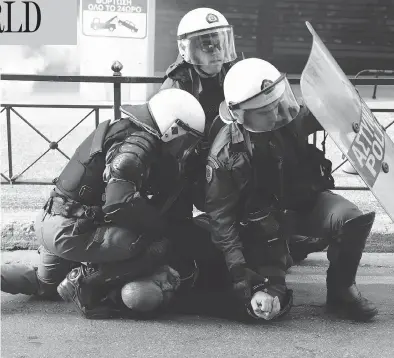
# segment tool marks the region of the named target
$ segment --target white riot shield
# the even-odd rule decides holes
[[[394,222],[394,144],[369,108],[360,96],[313,28],[310,23],[306,22],[307,27],[313,36],[313,44],[309,58],[301,76],[300,85],[303,98],[307,106],[349,161],[372,192]]]

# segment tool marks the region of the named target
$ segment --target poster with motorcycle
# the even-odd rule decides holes
[[[394,223],[394,145],[392,141],[331,54],[309,22],[305,23],[313,37],[312,49],[305,67],[301,75],[300,86],[304,101],[310,110],[330,136],[355,169],[388,214]]]

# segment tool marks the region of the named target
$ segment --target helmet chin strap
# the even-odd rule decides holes
[[[220,71],[217,73],[213,74],[209,74],[202,70],[201,65],[193,65],[196,71],[200,76],[204,78],[208,78],[215,77]]]

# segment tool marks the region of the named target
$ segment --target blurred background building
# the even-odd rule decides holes
[[[155,75],[162,76],[167,68],[175,59],[177,55],[176,32],[179,21],[186,12],[198,7],[211,7],[223,13],[234,27],[236,46],[239,57],[243,53],[245,57],[257,56],[268,60],[285,72],[292,74],[300,74],[307,60],[311,45],[311,37],[305,25],[305,21],[309,21],[330,50],[346,74],[353,75],[365,68],[384,69],[394,69],[394,0],[208,0],[123,0],[119,3],[130,4],[142,7],[146,20],[145,37],[118,37],[110,35],[85,36],[82,29],[82,14],[78,20],[79,31],[78,46],[0,46],[0,66],[3,72],[70,75],[112,75],[110,68],[112,60],[120,60],[124,66],[122,74],[130,76],[146,76]],[[46,93],[56,91],[71,93],[79,93],[82,87],[77,83],[64,83],[56,85],[41,82],[27,82],[3,84],[3,94],[7,98],[26,91],[37,93]],[[89,85],[97,87],[85,87],[84,94],[104,100],[110,100],[112,95],[111,89],[106,84],[100,92],[97,85]],[[138,91],[124,90],[124,98],[133,97],[144,97],[147,92],[152,91],[141,85],[133,85]],[[80,0],[81,8],[86,8],[87,4],[101,3],[99,0]],[[112,18],[111,13],[106,13],[107,18]],[[97,88],[93,92],[88,88]]]
[[[310,22],[345,72],[350,75],[366,68],[392,69],[394,65],[394,0],[229,0],[159,0],[156,6],[156,24],[155,53],[161,54],[155,58],[155,71],[160,74],[173,59],[177,49],[175,41],[177,24],[185,12],[197,7],[209,6],[222,12],[233,26],[236,37],[236,48],[238,53],[244,52],[246,57],[256,56],[269,60],[283,71],[289,73],[301,73],[308,57],[311,46],[311,37],[305,25],[305,20]]]

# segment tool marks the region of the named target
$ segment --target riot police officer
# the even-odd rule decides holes
[[[205,162],[210,144],[223,124],[218,116],[219,106],[224,99],[223,88],[223,81],[228,70],[237,58],[234,41],[233,28],[219,11],[209,8],[197,8],[186,13],[178,24],[177,33],[178,59],[167,69],[161,89],[174,88],[180,88],[189,92],[199,101],[203,108],[206,116],[205,136],[198,149],[199,156],[195,158],[194,171],[196,179],[193,189],[195,206],[201,211],[203,207]]]
[[[223,124],[219,117],[219,105],[224,99],[223,84],[226,74],[237,59],[235,47],[233,28],[221,13],[211,8],[197,8],[185,14],[178,25],[177,38],[179,57],[167,70],[162,89],[173,87],[186,90],[198,99],[204,110],[206,117],[205,137],[199,148],[199,157],[195,159],[195,183],[193,192],[195,193],[194,202],[198,210],[203,211],[204,185],[205,164],[209,148]],[[287,260],[287,267],[291,266],[293,262],[298,262],[306,258],[309,253],[322,251],[327,245],[323,238],[300,235],[293,235],[289,241],[290,255]]]
[[[222,251],[233,281],[234,290],[248,307],[252,297],[261,291],[265,292],[259,303],[266,315],[272,315],[275,297],[279,300],[279,313],[286,303],[285,258],[288,249],[286,243],[291,235],[301,235],[324,238],[329,247],[327,255],[330,263],[327,273],[327,305],[336,312],[343,310],[349,318],[357,320],[369,320],[377,314],[376,306],[362,296],[355,283],[356,274],[363,250],[374,221],[375,212],[363,214],[356,205],[331,191],[334,187],[334,181],[331,175],[331,164],[320,150],[307,142],[308,135],[322,128],[306,107],[298,103],[285,76],[269,63],[261,59],[249,58],[236,63],[229,71],[224,82],[225,101],[220,106],[220,116],[227,124],[218,134],[211,148],[206,169],[207,192],[205,210],[210,216],[213,233],[212,238],[217,247]],[[256,283],[256,275],[251,275],[251,270],[265,278]]]
[[[237,57],[234,42],[233,28],[221,13],[211,8],[197,8],[185,14],[178,25],[177,34],[177,41],[179,53],[178,59],[170,66],[166,72],[165,80],[161,88],[163,89],[171,87],[180,88],[186,90],[198,99],[204,110],[207,122],[206,130],[210,130],[210,125],[218,114],[219,105],[224,98],[223,89],[223,84],[224,78],[228,70]]]
[[[36,268],[19,265],[2,265],[1,287],[3,291],[15,294],[20,293],[45,297],[56,297],[56,290],[64,300],[73,301],[84,316],[97,318],[109,316],[108,306],[99,304],[103,293],[107,293],[111,285],[118,286],[138,278],[152,274],[168,261],[168,231],[172,218],[184,212],[181,192],[188,182],[186,170],[189,158],[204,135],[205,117],[202,107],[192,95],[180,89],[168,89],[159,92],[145,104],[120,108],[127,117],[102,122],[81,144],[56,180],[56,185],[49,199],[37,217],[35,228],[40,244],[40,265]],[[87,267],[80,262],[88,262]]]

